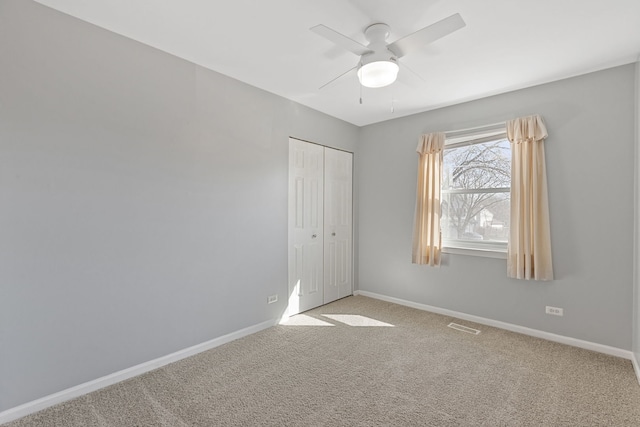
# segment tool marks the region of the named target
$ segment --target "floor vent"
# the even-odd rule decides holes
[[[475,329],[465,326],[457,324],[453,322],[446,326],[459,331],[477,335],[480,333],[480,330]]]

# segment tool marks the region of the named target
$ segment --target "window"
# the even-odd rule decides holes
[[[457,134],[451,133],[447,134],[443,157],[441,216],[441,228],[444,248],[452,248],[501,252],[506,252],[509,233],[510,219],[511,148],[506,136],[506,130],[503,125],[499,129],[485,130],[481,132]]]

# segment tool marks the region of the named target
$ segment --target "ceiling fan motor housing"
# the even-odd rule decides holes
[[[386,86],[392,83],[396,80],[399,69],[395,55],[387,48],[386,40],[390,34],[389,26],[381,23],[370,25],[365,31],[365,36],[369,42],[368,47],[372,52],[362,54],[357,74],[362,85],[371,88],[377,88]]]

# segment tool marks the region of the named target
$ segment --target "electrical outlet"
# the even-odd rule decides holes
[[[546,314],[549,314],[559,316],[563,316],[563,308],[554,307],[550,306],[546,306]]]
[[[277,302],[278,298],[278,296],[279,295],[276,294],[268,296],[268,304],[271,304]]]

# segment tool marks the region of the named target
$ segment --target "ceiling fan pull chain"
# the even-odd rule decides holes
[[[391,92],[391,112],[392,114],[395,113],[395,98],[394,94],[395,90],[394,88]]]
[[[362,83],[361,85],[359,81],[360,98],[359,99],[360,106],[361,105],[363,104],[362,97]]]

